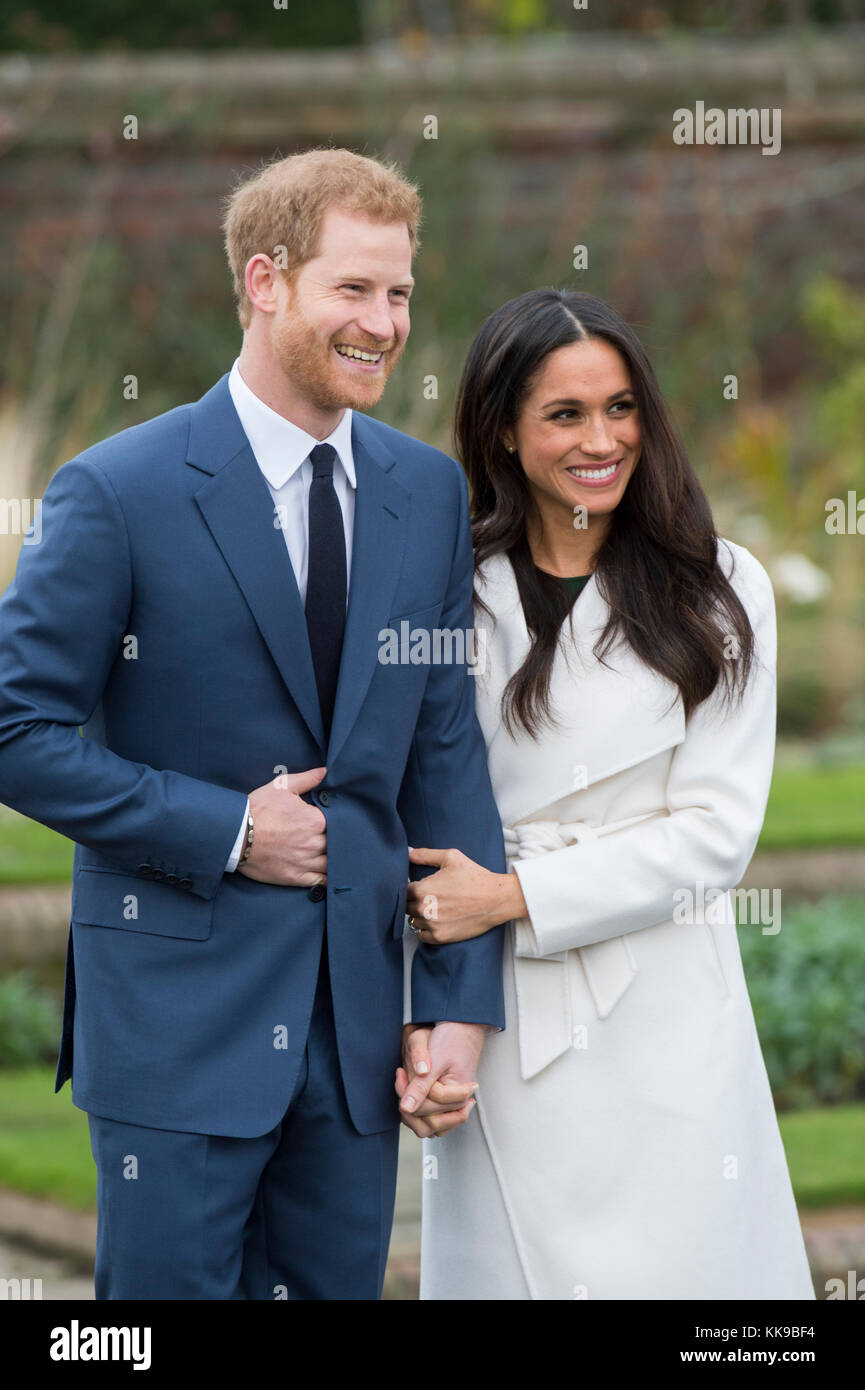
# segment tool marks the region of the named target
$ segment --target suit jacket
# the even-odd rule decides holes
[[[267,1133],[283,1115],[303,1055],[326,916],[330,974],[342,1072],[351,1118],[361,1133],[381,1131],[399,1120],[393,1082],[402,1025],[402,944],[409,844],[454,844],[495,872],[507,867],[474,704],[474,681],[464,665],[385,664],[379,660],[380,631],[409,617],[412,627],[472,627],[472,561],[466,479],[453,459],[366,416],[353,414],[352,444],[358,480],[348,612],[333,725],[325,747],[304,613],[273,503],[230,398],[227,374],[203,398],[105,440],[59,468],[44,494],[41,543],[23,547],[15,579],[0,602],[0,799],[76,841],[63,1032],[55,1089],[71,1076],[74,1104],[103,1116],[149,1126],[239,1136]],[[328,773],[309,799],[327,816],[327,890],[269,885],[224,871],[251,790],[279,774],[325,765]],[[418,1021],[451,1019],[503,1026],[500,928],[470,942],[420,949],[413,964],[413,1010]]]

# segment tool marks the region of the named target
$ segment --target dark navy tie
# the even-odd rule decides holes
[[[347,586],[345,535],[342,513],[333,483],[333,468],[337,453],[329,444],[318,444],[312,451],[313,477],[309,494],[309,538],[307,588],[305,609],[310,646],[326,739],[329,735],[335,700],[345,622]]]

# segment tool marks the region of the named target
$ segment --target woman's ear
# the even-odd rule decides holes
[[[513,454],[515,451],[513,440],[508,436],[502,436],[502,443],[509,454]]]

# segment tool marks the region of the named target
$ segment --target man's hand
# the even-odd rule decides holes
[[[401,1121],[419,1137],[431,1137],[443,1134],[465,1122],[476,1104],[473,1094],[477,1087],[475,1076],[486,1033],[484,1025],[443,1021],[432,1028],[411,1024],[405,1025],[403,1033],[403,1067],[397,1068],[395,1088],[400,1098]]]
[[[301,799],[301,793],[311,790],[326,774],[327,768],[316,768],[293,774],[280,774],[272,781],[250,793],[249,801],[254,823],[253,845],[247,862],[238,865],[237,871],[260,882],[307,887],[326,881],[326,818],[321,810]]]

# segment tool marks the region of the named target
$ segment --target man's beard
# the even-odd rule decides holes
[[[286,319],[273,327],[271,340],[274,354],[281,370],[294,389],[319,410],[326,411],[349,408],[364,411],[377,404],[382,397],[387,380],[402,352],[402,345],[385,352],[379,373],[351,381],[348,370],[342,372],[331,356],[334,350],[331,342],[323,342],[293,303]],[[378,350],[354,342],[351,334],[348,340],[364,350]]]

